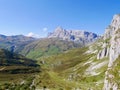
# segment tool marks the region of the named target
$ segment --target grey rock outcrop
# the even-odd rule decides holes
[[[78,30],[66,30],[61,27],[57,27],[53,33],[49,33],[48,36],[48,38],[58,38],[64,40],[72,41],[83,44],[84,45],[85,45],[94,41],[100,37],[96,34],[91,32],[90,32]]]
[[[110,73],[109,71],[113,69],[114,63],[116,61],[120,54],[120,15],[115,15],[113,18],[113,19],[110,25],[106,30],[104,37],[104,39],[110,39],[110,44],[109,59],[108,68],[105,74],[104,86],[103,90],[118,90],[118,83],[113,79],[115,78],[114,74]]]
[[[105,57],[108,57],[109,53],[109,47],[106,47],[102,50],[100,50],[97,56],[97,59],[101,59]]]

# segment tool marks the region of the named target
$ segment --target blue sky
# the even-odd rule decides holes
[[[29,35],[33,35],[42,37],[46,36],[48,32],[52,32],[57,26],[61,26],[66,29],[81,30],[85,30],[99,34],[103,34],[104,32],[104,30],[110,23],[114,14],[116,14],[120,13],[120,0],[0,0],[0,34],[11,35],[15,35],[20,34],[27,35],[29,32]]]

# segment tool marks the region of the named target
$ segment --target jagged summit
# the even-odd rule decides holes
[[[114,32],[120,28],[120,14],[115,14],[117,15],[114,15],[110,25],[106,28],[104,36],[104,38],[108,38],[114,34]]]
[[[55,30],[55,32],[60,32],[65,30],[60,26],[58,26]]]
[[[65,40],[77,42],[81,43],[85,45],[94,41],[97,39],[98,39],[99,36],[98,35],[94,33],[81,30],[68,30],[64,29],[61,27],[57,27],[54,32],[48,34],[48,38],[57,38]]]

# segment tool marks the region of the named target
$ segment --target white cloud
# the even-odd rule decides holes
[[[33,37],[38,38],[41,37],[37,34],[33,34],[35,33],[31,32],[26,35],[29,37]]]
[[[44,27],[46,28],[43,28],[43,32],[47,32],[48,28]]]
[[[48,28],[46,27],[45,27],[41,29],[39,35],[32,32],[29,33],[25,36],[29,37],[42,38],[46,37],[48,32]]]

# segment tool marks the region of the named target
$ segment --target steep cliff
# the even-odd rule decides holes
[[[63,40],[72,41],[83,44],[84,45],[89,44],[99,38],[99,36],[97,34],[90,32],[79,30],[68,30],[64,29],[61,27],[57,27],[53,33],[49,33],[48,36],[48,38],[58,38]]]
[[[103,90],[118,90],[120,87],[119,85],[120,83],[117,79],[120,77],[119,69],[120,69],[119,65],[120,63],[119,64],[120,59],[119,61],[120,57],[119,59],[120,51],[120,15],[114,15],[113,19],[111,23],[106,30],[104,35],[104,39],[106,42],[104,44],[105,46],[103,50],[100,51],[102,52],[97,54],[99,55],[98,56],[100,56],[100,57],[97,58],[102,58],[106,56],[110,57],[109,58],[108,68],[105,74],[104,86]],[[109,53],[110,54],[105,54],[105,53]],[[102,57],[103,52],[104,54]],[[100,55],[101,54],[101,56]]]

